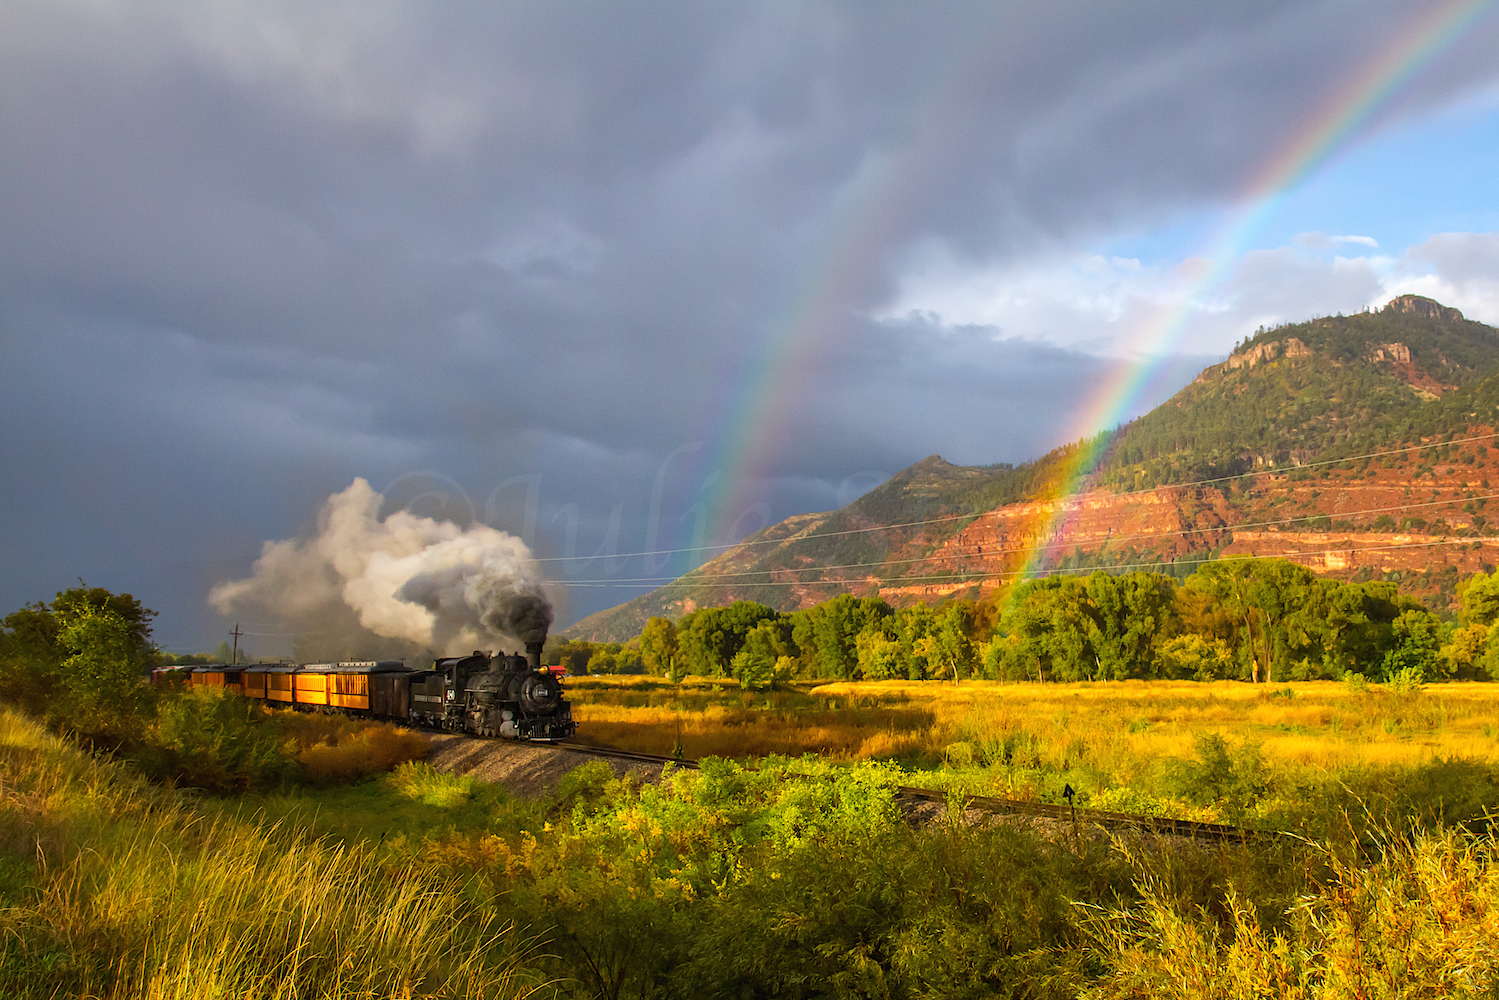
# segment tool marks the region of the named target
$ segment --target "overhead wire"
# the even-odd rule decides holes
[[[1293,467],[1279,466],[1219,477],[1161,485],[1109,494],[1116,497],[1130,497],[1170,490],[1186,490],[1230,481],[1277,475],[1285,475],[1296,472],[1449,446],[1499,439],[1499,432],[1409,446],[1300,464]],[[981,517],[989,510],[975,513],[953,514],[911,521],[772,539],[606,554],[604,558],[617,559],[734,549],[784,544],[815,539],[925,526]],[[534,559],[537,563],[589,561],[601,556],[548,556]]]
[[[702,574],[716,579],[765,575],[769,573],[801,573],[848,569],[875,569],[886,566],[905,565],[955,558],[951,555],[939,553],[920,557],[875,562],[802,567],[779,567],[774,569],[731,572],[713,572]],[[1330,518],[1328,514],[1311,514],[1279,519],[1203,528],[1192,528],[1166,532],[1145,532],[1134,535],[1111,536],[1105,540],[1110,544],[1148,539],[1155,540],[1219,530],[1236,531]],[[1479,495],[1338,512],[1338,516],[1342,518],[1498,499],[1499,492]],[[569,585],[605,585],[611,583],[646,583],[656,580],[660,586],[682,577],[635,577],[631,578],[604,578],[575,581],[547,581]],[[984,556],[1040,551],[1051,547],[1047,544],[994,549]]]
[[[1186,558],[1171,560],[1141,561],[1081,567],[1058,567],[1036,570],[1012,570],[988,572],[965,571],[919,576],[881,578],[880,583],[971,583],[1010,577],[1039,577],[1090,574],[1098,571],[1135,570],[1274,558],[1290,561],[1307,558],[1324,558],[1329,554],[1345,554],[1463,545],[1488,541],[1499,544],[1499,537],[1490,537],[1483,539],[1464,537],[1351,548],[1333,548],[1309,552],[1292,552],[1266,556],[1248,554],[1214,557]],[[783,582],[717,584],[707,583],[703,586],[733,586],[737,589],[784,587],[790,585]],[[670,582],[666,584],[621,584],[632,588],[655,589],[670,586]],[[861,582],[863,581],[805,581],[809,584]],[[687,585],[696,585],[696,581],[687,581]]]

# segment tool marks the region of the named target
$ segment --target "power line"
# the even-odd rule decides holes
[[[709,572],[701,575],[715,579],[766,575],[770,573],[801,573],[848,569],[875,569],[886,566],[907,565],[956,557],[940,553],[911,559],[889,560],[873,563],[839,564],[827,566],[792,567],[719,573]],[[1333,515],[1313,514],[1280,519],[1236,524],[1204,529],[1185,529],[1167,532],[1150,532],[1105,539],[1110,544],[1148,539],[1164,539],[1216,530],[1237,531],[1329,518]],[[1338,512],[1340,518],[1451,505],[1499,498],[1499,492],[1481,495]],[[637,577],[633,578],[605,578],[577,581],[547,581],[570,586],[622,584],[642,584],[655,581],[658,586],[669,585],[683,577]],[[991,555],[1044,551],[1050,544],[994,549]]]
[[[1230,481],[1275,475],[1426,450],[1440,447],[1492,440],[1499,437],[1498,432],[1489,434],[1416,445],[1302,464],[1291,468],[1279,467],[1181,483],[1175,483],[1110,494],[1117,497],[1137,496],[1168,490],[1186,490]],[[980,517],[992,511],[957,514],[900,523],[849,529],[784,538],[607,554],[601,558],[618,559],[697,552],[727,551],[732,549],[786,544],[793,542],[915,527]],[[591,561],[600,555],[539,557],[534,560],[539,563],[556,562]],[[1071,493],[1055,499],[1060,500],[1084,494]]]
[[[1084,567],[1058,567],[1034,571],[1016,570],[989,572],[956,572],[923,576],[893,577],[878,581],[882,583],[973,583],[991,579],[1030,576],[1082,575],[1100,571],[1123,570],[1141,570],[1154,567],[1176,567],[1275,558],[1291,561],[1307,558],[1323,558],[1330,553],[1356,555],[1360,553],[1457,545],[1470,545],[1475,542],[1499,544],[1499,536],[1485,536],[1481,538],[1469,537],[1352,548],[1332,548],[1311,552],[1291,552],[1272,556],[1240,555],[1134,562]],[[765,582],[761,583],[723,584],[704,583],[703,586],[751,588],[786,587],[788,583]],[[831,580],[827,581],[807,581],[808,585],[825,584],[831,585],[864,582],[857,580]],[[625,585],[643,588],[669,586],[643,583]]]

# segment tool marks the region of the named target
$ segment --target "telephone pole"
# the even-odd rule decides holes
[[[236,621],[236,626],[231,634],[234,638],[233,653],[230,666],[237,665],[237,642],[239,637],[244,634],[240,630],[240,625]]]

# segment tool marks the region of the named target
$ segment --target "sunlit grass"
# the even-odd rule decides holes
[[[213,819],[170,790],[150,785],[121,765],[95,760],[41,731],[37,725],[0,709],[0,994],[9,997],[87,996],[116,998],[514,996],[524,991],[514,977],[520,962],[512,936],[485,911],[472,907],[459,886],[415,869],[388,870],[359,845],[337,846],[226,814]]]
[[[314,781],[331,784],[350,781],[391,770],[403,763],[424,759],[430,753],[432,741],[426,734],[389,723],[338,714],[308,713],[285,710],[271,714],[272,723],[288,738],[295,741],[297,758],[306,777]]]
[[[1306,765],[1411,764],[1452,754],[1499,761],[1499,684],[1432,684],[1419,693],[1397,695],[1376,686],[1358,693],[1336,682],[1305,682],[1268,686],[1237,683],[1141,682],[1046,684],[887,682],[830,683],[766,695],[723,685],[713,688],[684,686],[679,698],[668,683],[654,678],[590,678],[586,686],[574,680],[569,691],[584,739],[654,752],[671,749],[679,729],[689,756],[816,752],[846,760],[921,756],[940,760],[951,743],[984,741],[1019,729],[1035,736],[1053,756],[1079,740],[1094,752],[1142,757],[1182,756],[1205,731],[1260,743],[1268,758]]]
[[[1232,682],[1126,682],[1063,684],[944,683],[895,681],[805,684],[771,694],[742,691],[730,684],[672,686],[660,679],[592,678],[570,689],[582,739],[647,752],[670,753],[679,741],[685,757],[819,754],[834,761],[895,760],[921,772],[921,783],[988,794],[1055,801],[1068,783],[1096,805],[1221,819],[1222,809],[1195,806],[1178,795],[1182,764],[1196,760],[1201,739],[1216,736],[1232,747],[1254,747],[1265,773],[1283,778],[1288,788],[1326,783],[1382,769],[1411,769],[1451,760],[1499,764],[1499,684],[1433,684],[1418,692],[1396,693],[1376,685],[1361,691],[1335,681],[1256,686]],[[1261,809],[1290,808],[1291,799],[1266,795]]]

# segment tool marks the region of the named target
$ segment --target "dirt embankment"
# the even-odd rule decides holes
[[[563,748],[457,735],[433,736],[433,748],[426,762],[439,771],[471,776],[479,780],[500,785],[512,794],[529,798],[541,797],[555,787],[568,772],[586,763],[602,760],[621,775],[630,774],[638,783],[654,782],[660,779],[661,766],[596,756]]]

